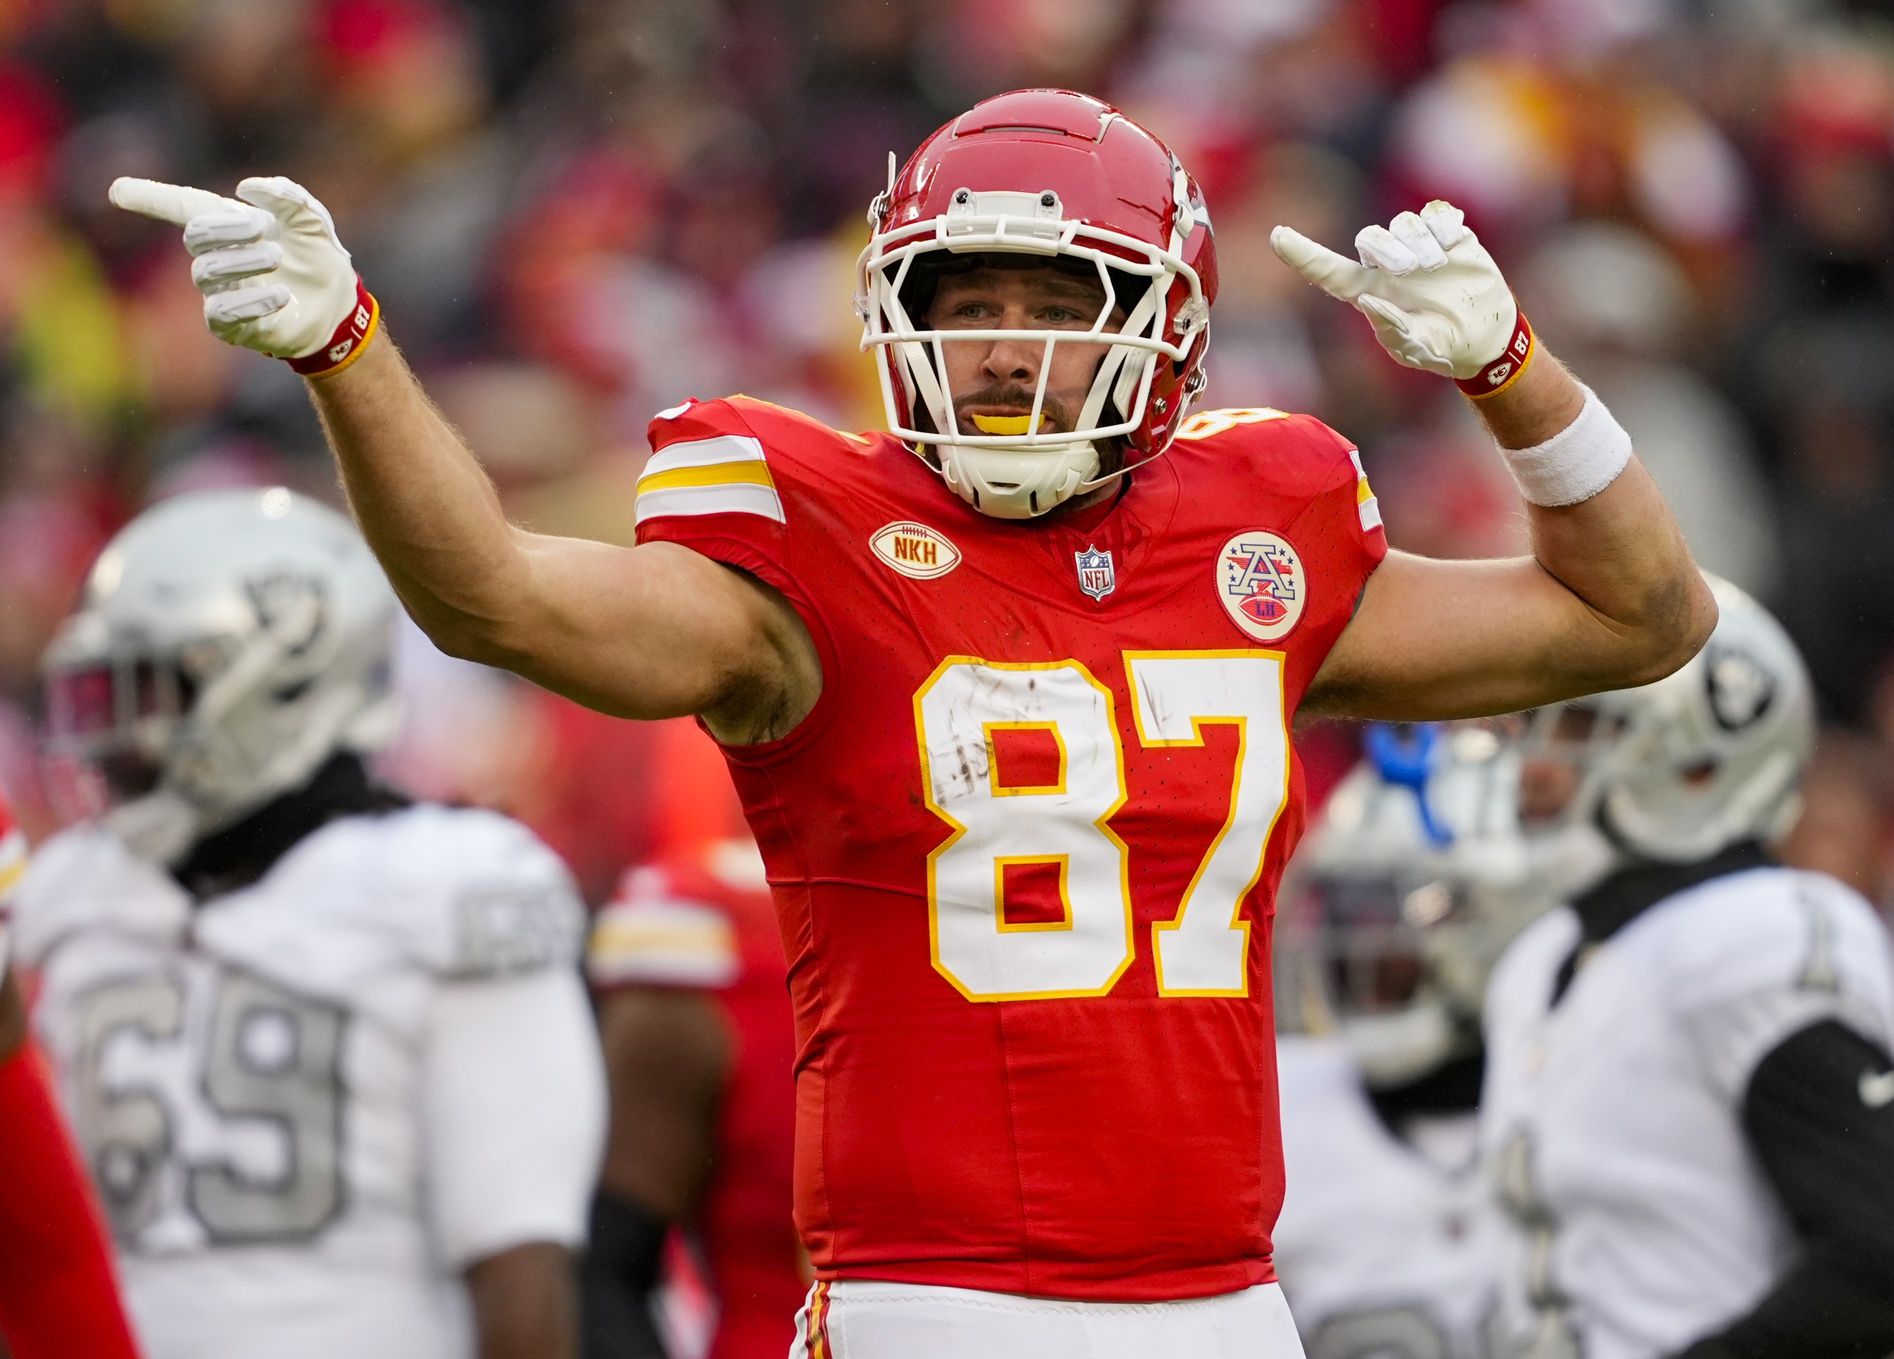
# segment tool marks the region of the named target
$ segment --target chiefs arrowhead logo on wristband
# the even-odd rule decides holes
[[[306,356],[288,360],[290,367],[300,375],[307,377],[330,376],[348,366],[365,350],[378,328],[379,306],[358,275],[356,281],[356,304],[323,347]]]
[[[1520,310],[1517,314],[1512,335],[1504,351],[1479,373],[1470,378],[1458,380],[1457,385],[1470,399],[1481,400],[1497,395],[1511,386],[1527,370],[1535,348],[1535,337],[1524,313]]]

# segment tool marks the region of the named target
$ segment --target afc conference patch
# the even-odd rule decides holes
[[[1247,636],[1270,643],[1284,637],[1294,628],[1302,615],[1307,595],[1306,573],[1294,548],[1282,536],[1263,530],[1249,530],[1231,537],[1221,549],[1216,564],[1218,596],[1232,620]]]
[[[1116,589],[1115,569],[1111,551],[1099,551],[1094,545],[1074,554],[1079,586],[1083,593],[1096,600],[1101,600]]]

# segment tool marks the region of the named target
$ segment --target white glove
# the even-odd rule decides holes
[[[341,246],[328,210],[303,187],[283,177],[251,177],[240,182],[234,199],[191,187],[121,176],[110,185],[109,200],[118,207],[182,227],[184,245],[193,257],[192,278],[204,296],[205,321],[212,333],[226,342],[289,361],[299,373],[315,377],[337,371],[361,352],[377,328],[376,304],[359,280],[348,252]]]
[[[1531,349],[1531,335],[1496,264],[1465,222],[1462,211],[1443,200],[1433,200],[1418,214],[1403,211],[1387,227],[1367,226],[1355,237],[1360,263],[1353,262],[1283,225],[1272,230],[1271,246],[1282,260],[1330,295],[1354,305],[1368,317],[1382,346],[1401,364],[1459,380],[1470,395],[1491,395],[1522,371]]]

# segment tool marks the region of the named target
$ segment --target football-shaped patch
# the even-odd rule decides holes
[[[870,545],[874,554],[895,571],[915,579],[931,579],[943,576],[955,568],[961,560],[961,553],[945,535],[926,525],[910,521],[897,521],[882,527],[871,536]]]

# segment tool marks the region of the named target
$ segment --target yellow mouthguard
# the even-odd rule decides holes
[[[981,433],[997,435],[1023,435],[1043,427],[1045,417],[1042,412],[1036,426],[1032,424],[1031,416],[999,416],[976,414],[971,419]]]

